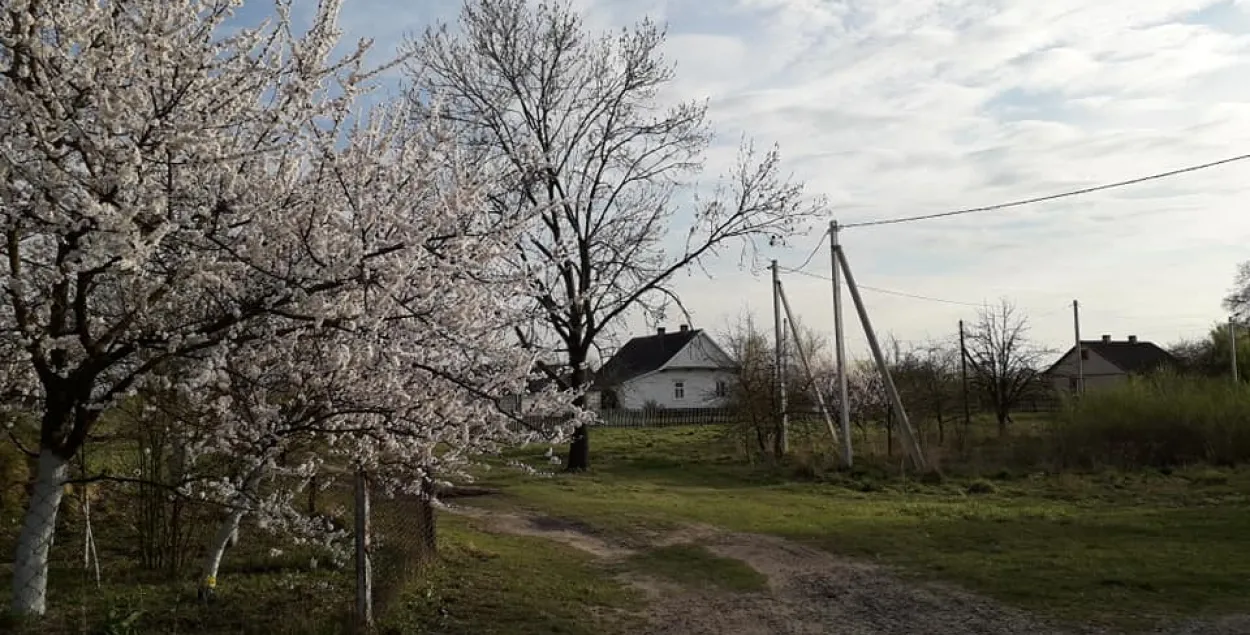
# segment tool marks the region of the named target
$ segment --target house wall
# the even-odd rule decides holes
[[[1089,390],[1116,384],[1125,380],[1128,376],[1122,370],[1099,355],[1094,350],[1089,350],[1089,358],[1083,361],[1083,372],[1085,389]],[[1049,371],[1049,378],[1055,390],[1062,392],[1074,392],[1073,381],[1079,377],[1076,352],[1073,348]]]
[[[623,383],[617,390],[620,407],[627,410],[642,410],[650,401],[665,409],[723,408],[728,402],[728,397],[719,397],[715,395],[717,381],[722,381],[731,387],[734,376],[733,371],[716,369],[683,369],[679,370],[661,370]],[[683,382],[684,398],[677,398],[675,388],[677,382]]]
[[[733,360],[718,347],[706,333],[700,333],[665,364],[665,368],[698,368],[719,369],[733,366]]]

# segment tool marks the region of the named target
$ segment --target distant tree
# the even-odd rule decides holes
[[[1250,260],[1240,264],[1234,279],[1233,288],[1224,301],[1224,306],[1232,313],[1238,321],[1244,324],[1250,324]]]
[[[1172,345],[1169,352],[1179,361],[1184,372],[1211,377],[1228,377],[1231,373],[1231,353],[1228,322],[1214,324],[1205,340],[1185,341]],[[1250,324],[1238,323],[1234,325],[1237,331],[1237,354],[1238,376],[1243,381],[1250,381],[1247,375],[1250,371]]]
[[[930,342],[914,346],[896,355],[892,365],[894,379],[910,415],[933,421],[937,429],[939,442],[945,442],[945,424],[953,414],[958,402],[959,376],[959,355],[958,346],[943,342]]]
[[[870,427],[875,424],[883,426],[887,433],[888,446],[892,436],[893,413],[884,380],[873,362],[866,360],[860,360],[848,365],[847,374],[848,417],[852,425],[859,429],[863,440],[867,440]]]
[[[1168,346],[1168,352],[1179,362],[1181,372],[1206,375],[1210,373],[1214,363],[1212,353],[1211,339],[1191,340],[1179,341]]]
[[[994,306],[987,306],[979,310],[977,320],[966,336],[966,351],[974,385],[991,407],[997,420],[1000,435],[1006,435],[1012,411],[1016,409],[1038,379],[1042,359],[1047,352],[1029,339],[1027,318],[1019,313],[1013,303],[1004,299]]]
[[[733,418],[730,434],[740,440],[748,457],[767,456],[775,450],[777,435],[777,410],[774,348],[768,336],[758,328],[751,314],[745,314],[721,338],[738,367],[729,391],[729,409]]]
[[[657,316],[678,299],[671,286],[676,273],[703,265],[734,243],[752,255],[757,240],[778,240],[796,232],[818,208],[802,197],[802,186],[782,176],[776,150],[760,155],[745,143],[733,172],[708,198],[696,197],[686,206],[680,200],[692,191],[711,138],[705,104],[685,103],[664,109],[657,98],[674,77],[661,55],[665,31],[648,19],[615,35],[596,36],[568,4],[514,0],[468,0],[459,17],[459,35],[442,26],[429,30],[410,45],[414,58],[409,74],[415,103],[430,106],[426,115],[453,122],[479,164],[490,166],[498,175],[490,199],[494,212],[505,216],[538,209],[543,225],[516,243],[511,263],[530,278],[531,299],[544,313],[530,328],[516,329],[523,347],[544,340],[564,350],[566,372],[550,369],[551,378],[574,389],[587,381],[586,362],[599,337],[632,311]],[[589,466],[589,431],[577,427],[566,468],[581,471]]]
[[[756,451],[780,457],[779,396],[776,386],[776,351],[774,330],[762,330],[754,316],[744,314],[719,336],[737,365],[737,373],[731,386],[729,406],[736,428],[732,434],[756,446]],[[785,358],[786,380],[786,411],[790,413],[791,428],[811,423],[810,416],[819,411],[818,391],[824,391],[825,398],[833,384],[830,359],[825,355],[826,341],[824,337],[800,324],[795,327],[811,365],[811,377],[801,363],[793,332],[786,332]],[[815,429],[804,427],[811,435]]]
[[[776,376],[775,336],[771,329],[763,331],[750,314],[745,314],[720,337],[737,365],[737,373],[730,389],[729,407],[734,421],[734,437],[744,440],[749,452],[765,455],[771,453],[776,459],[781,457],[778,394]],[[830,385],[827,362],[822,356],[825,340],[814,332],[799,325],[796,330],[812,365],[813,377],[809,377],[799,361],[793,336],[788,333],[785,352],[787,409],[793,422],[817,410],[816,390],[827,390]]]

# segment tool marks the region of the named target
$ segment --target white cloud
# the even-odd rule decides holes
[[[781,146],[787,167],[828,199],[844,223],[982,205],[1117,180],[1250,151],[1250,3],[1208,0],[1111,0],[1093,3],[1074,0],[740,0],[710,3],[693,0],[578,0],[595,27],[620,27],[648,14],[670,24],[667,54],[678,66],[678,78],[666,100],[707,98],[722,141],[708,165],[726,167],[741,133]],[[1250,215],[1244,210],[1250,162],[1130,188],[1006,211],[921,223],[847,230],[842,239],[862,284],[969,302],[1011,297],[1032,315],[1037,337],[1058,348],[1071,340],[1070,301],[1077,297],[1085,306],[1084,333],[1134,334],[1159,342],[1200,335],[1223,314],[1219,306],[1238,261],[1250,258]],[[738,271],[736,253],[727,253],[712,285],[697,274],[677,285],[700,326],[718,329],[747,305],[767,324],[772,310],[766,277]],[[972,319],[974,308],[866,293],[875,327],[907,341],[952,334],[959,319]],[[444,19],[452,2],[355,0],[344,10],[352,37],[376,30],[380,47],[397,37],[398,25],[420,29],[433,6]],[[793,303],[809,324],[830,330],[831,302],[828,282],[791,275],[785,278]],[[819,232],[767,255],[798,264],[816,243]],[[828,273],[828,249],[821,249],[810,270]]]

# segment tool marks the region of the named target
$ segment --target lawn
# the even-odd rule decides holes
[[[1024,608],[1066,620],[1093,621],[1117,627],[1147,627],[1174,617],[1250,612],[1250,470],[1195,467],[1168,472],[1152,471],[1049,474],[1015,469],[948,469],[944,478],[899,476],[897,460],[865,458],[854,472],[839,471],[803,453],[783,466],[749,465],[723,437],[722,427],[650,429],[600,429],[593,434],[593,470],[587,474],[526,476],[511,468],[486,471],[483,484],[501,488],[503,495],[464,500],[476,505],[527,509],[582,524],[637,549],[639,532],[697,522],[734,530],[779,535],[841,554],[888,565],[917,581],[947,581]],[[698,544],[639,550],[624,560],[605,562],[554,541],[492,533],[473,518],[439,514],[440,560],[388,589],[377,613],[380,633],[627,633],[636,630],[644,600],[619,574],[640,574],[691,586],[743,593],[763,589],[766,580],[741,562],[719,557]],[[101,588],[82,570],[80,528],[69,510],[54,553],[49,618],[29,632],[52,633],[341,633],[352,611],[352,570],[312,564],[308,553],[267,540],[253,529],[225,559],[216,603],[205,605],[195,600],[193,572],[172,583],[137,568],[128,513],[106,497],[93,514],[102,557]],[[533,446],[510,454],[546,470],[545,447]],[[0,530],[0,548],[10,550],[15,527],[12,507]],[[378,586],[385,587],[395,554],[379,551]],[[403,512],[375,518],[377,527],[404,525]],[[379,501],[374,513],[384,516],[391,507]]]
[[[638,529],[700,521],[729,529],[785,536],[833,551],[898,567],[905,575],[950,582],[1024,608],[1063,619],[1086,620],[1122,627],[1143,627],[1173,617],[1250,611],[1250,470],[1195,468],[1164,472],[1054,474],[1002,471],[991,478],[972,476],[917,480],[894,476],[880,466],[849,473],[788,467],[750,467],[738,458],[717,427],[650,429],[601,429],[593,436],[593,471],[587,474],[520,478],[495,472],[487,481],[504,489],[505,498],[485,504],[518,506],[582,522],[624,537]],[[540,466],[543,448],[531,448],[513,455]]]
[[[639,594],[619,581],[612,571],[583,552],[539,538],[498,535],[481,531],[469,520],[446,514],[440,516],[440,564],[410,584],[386,616],[379,621],[379,633],[410,633],[435,632],[445,635],[531,635],[544,634],[593,635],[631,632],[641,600]]]
[[[49,613],[41,622],[22,624],[0,613],[0,633],[123,635],[154,633],[251,634],[325,634],[350,632],[354,597],[352,564],[338,568],[324,561],[314,565],[314,553],[279,541],[253,528],[246,528],[237,548],[228,551],[219,576],[216,598],[210,604],[197,601],[193,562],[186,574],[173,581],[138,567],[132,548],[132,530],[124,514],[109,514],[103,505],[94,522],[101,551],[101,585],[97,587],[92,573],[82,569],[79,529],[73,514],[67,514],[50,570]],[[375,562],[376,633],[389,634],[436,632],[445,635],[535,634],[606,635],[631,632],[641,606],[639,593],[620,580],[621,567],[604,565],[577,549],[539,538],[497,535],[483,530],[476,521],[448,514],[439,514],[439,560],[407,574],[401,587],[391,592],[392,574],[404,568],[400,546],[379,544]],[[379,500],[373,511],[377,526],[399,527],[413,519],[403,517],[406,507]],[[0,530],[0,546],[10,552],[15,528],[11,509]],[[11,565],[0,563],[0,576],[11,577]],[[415,534],[398,534],[400,540],[416,541]],[[624,570],[643,569],[645,564],[630,564]]]

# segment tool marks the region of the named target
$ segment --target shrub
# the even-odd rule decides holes
[[[1250,389],[1226,380],[1161,373],[1091,390],[1079,399],[1065,404],[1055,424],[1053,450],[1059,463],[1073,467],[1167,467],[1192,463],[1229,465],[1250,460]]]
[[[968,484],[965,490],[967,494],[975,495],[988,494],[993,494],[997,492],[997,487],[990,481],[982,479],[978,479]]]

